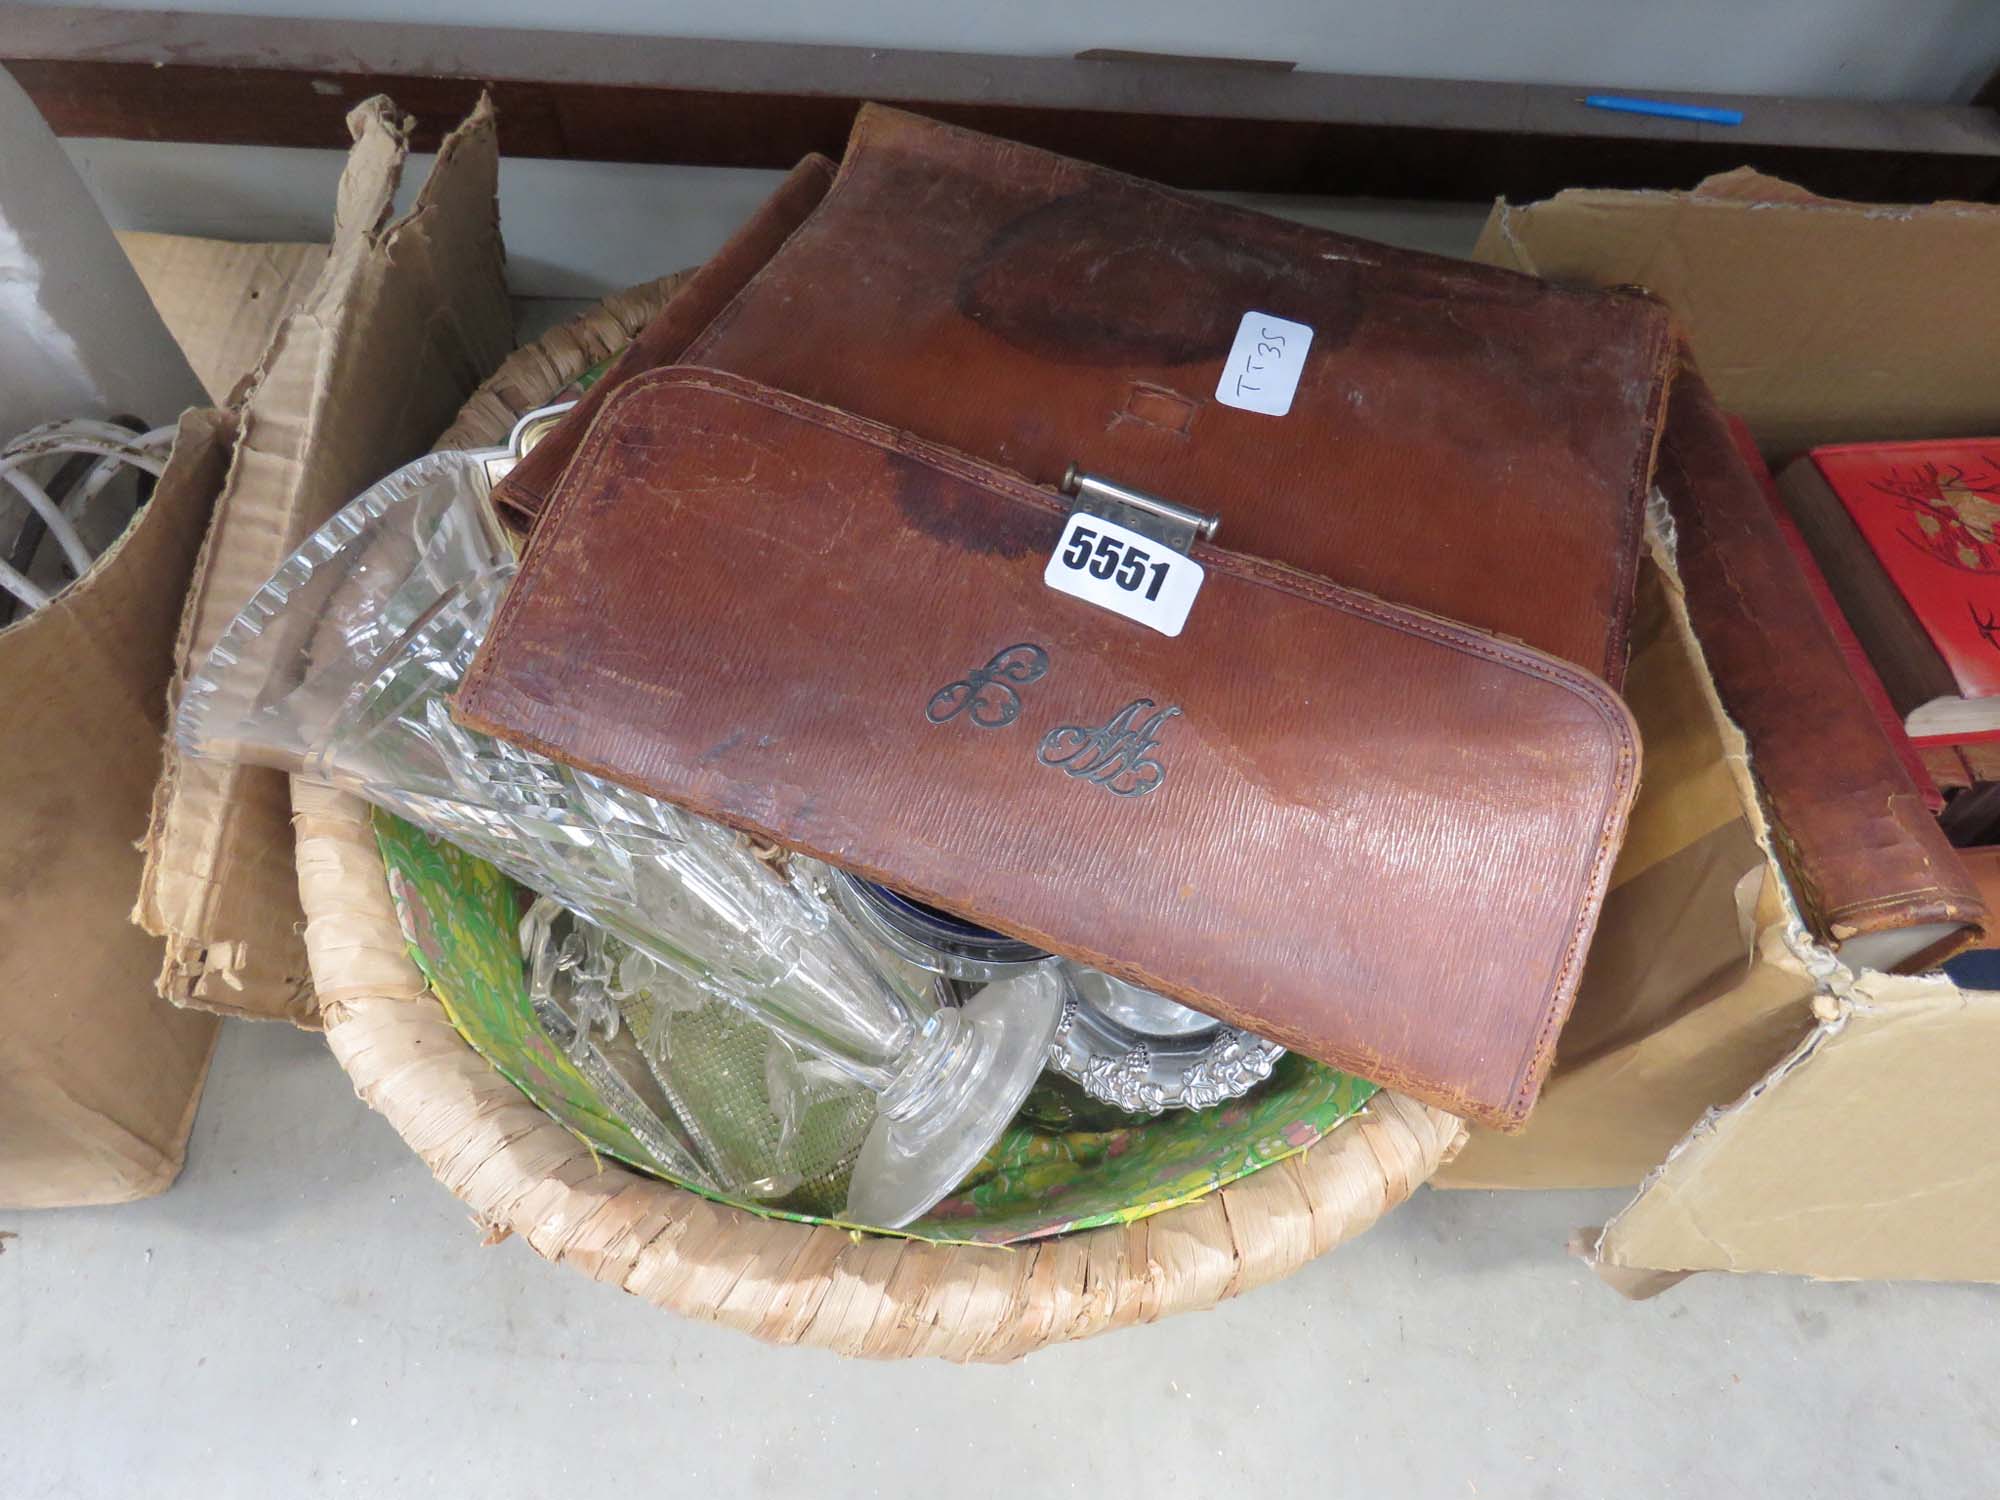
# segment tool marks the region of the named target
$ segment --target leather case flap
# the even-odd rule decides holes
[[[1184,193],[1005,140],[871,104],[862,109],[832,189],[820,160],[804,162],[596,390],[671,360],[723,369],[896,426],[1052,485],[1071,462],[1210,511],[1228,503],[1237,548],[1523,640],[1619,682],[1624,669],[1644,504],[1672,361],[1668,313],[1642,294],[1559,287],[1513,272],[1375,244]],[[1285,416],[1231,408],[1218,394],[1247,314],[1290,320],[1312,330]],[[500,499],[531,521],[596,410],[588,400],[500,485]]]
[[[1367,242],[1179,192],[1077,161],[876,105],[862,110],[833,190],[680,358],[876,419],[1054,486],[1071,462],[1206,511],[1229,510],[1232,547],[1525,641],[1617,682],[1621,679],[1653,455],[1673,363],[1668,312],[1642,294],[1559,287],[1515,273]],[[1226,405],[1217,391],[1247,350],[1237,340],[1249,313],[1311,328],[1288,413],[1280,417]]]
[[[1172,639],[1046,586],[1042,573],[1072,507],[1002,471],[834,410],[713,372],[676,368],[637,377],[609,398],[561,481],[457,706],[466,723],[840,865],[1164,993],[1311,1055],[1504,1129],[1529,1109],[1569,1002],[1637,777],[1638,743],[1629,714],[1601,681],[1544,654],[1263,561],[1198,544],[1206,579],[1181,636]]]

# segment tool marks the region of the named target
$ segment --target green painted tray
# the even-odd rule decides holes
[[[1306,1149],[1361,1108],[1376,1086],[1296,1056],[1286,1056],[1266,1084],[1244,1101],[1205,1112],[1172,1111],[1150,1122],[1117,1129],[1053,1133],[1017,1121],[956,1193],[902,1233],[925,1240],[1006,1243],[1141,1218],[1199,1198],[1220,1186]],[[839,1222],[719,1197],[672,1176],[596,1099],[586,1080],[542,1031],[529,1008],[517,935],[521,896],[515,885],[491,866],[391,816],[377,813],[375,828],[396,910],[414,958],[457,1028],[478,1052],[536,1103],[596,1150],[635,1168],[761,1215],[821,1223]]]

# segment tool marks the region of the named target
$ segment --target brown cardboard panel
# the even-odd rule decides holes
[[[1462,1153],[1433,1179],[1437,1186],[1472,1188],[1551,1188],[1630,1187],[1642,1181],[1706,1114],[1742,1096],[1813,1027],[1812,1001],[1818,987],[1770,929],[1754,961],[1737,964],[1738,980],[1660,1029],[1572,1066],[1560,1061],[1523,1133],[1512,1137],[1476,1130]]]
[[[1763,835],[1747,775],[1743,739],[1724,713],[1702,661],[1667,546],[1656,528],[1637,592],[1632,655],[1624,693],[1641,727],[1646,757],[1642,787],[1573,1012],[1560,1038],[1558,1068],[1567,1068],[1642,1039],[1741,980],[1749,966],[1756,924],[1741,892],[1755,898],[1768,878]]]
[[[1836,1018],[1818,1026],[1737,1105],[1700,1125],[1607,1229],[1596,1251],[1602,1267],[1622,1271],[1778,1271],[1838,1279],[2000,1280],[2000,1154],[1991,1149],[2000,1127],[2000,994],[1962,991],[1942,980],[1870,975],[1862,976],[1844,1002],[1820,1001]]]
[[[0,704],[6,704],[0,771],[0,1088],[0,1207],[39,1207],[123,1201],[159,1192],[177,1175],[218,1025],[214,1018],[177,1011],[153,994],[158,945],[123,921],[140,870],[139,840],[158,770],[174,629],[190,571],[228,462],[233,425],[225,413],[196,409],[183,416],[172,459],[146,508],[90,574],[34,615],[0,632]]]
[[[1622,691],[1645,735],[1645,769],[1641,787],[1611,884],[1615,891],[1718,830],[1737,823],[1743,816],[1739,775],[1731,760],[1741,746],[1727,737],[1733,733],[1709,698],[1711,690],[1687,629],[1677,576],[1658,556],[1641,571],[1635,599],[1631,657]]]
[[[296,310],[317,282],[326,263],[329,247],[317,244],[245,243],[141,232],[122,232],[117,237],[153,302],[216,406],[229,406],[244,381],[261,360],[280,324]]]
[[[1746,418],[1766,452],[1784,457],[1821,442],[1969,435],[2000,431],[2000,383],[1992,379],[1992,352],[2000,335],[2000,207],[1949,202],[1925,206],[1882,206],[1819,198],[1782,181],[1745,169],[1708,178],[1690,193],[1572,190],[1528,206],[1495,205],[1474,257],[1564,281],[1643,285],[1667,300],[1687,327],[1698,362],[1723,405]]]
[[[355,143],[340,185],[332,244],[316,283],[276,331],[246,390],[238,448],[181,622],[177,674],[201,661],[232,617],[297,542],[368,484],[424,451],[513,342],[497,220],[495,125],[484,103],[447,141],[408,214],[391,222],[391,206],[406,150],[402,124],[387,99],[361,105],[348,117]],[[188,760],[169,747],[157,794],[135,920],[167,941],[159,989],[178,1004],[315,1025],[297,896],[288,783],[277,773]]]
[[[1768,874],[1761,849],[1745,822],[1739,820],[1719,829],[1656,864],[1615,892],[1590,953],[1580,1004],[1560,1038],[1560,1066],[1568,1069],[1641,1040],[1743,981],[1750,966],[1750,933],[1743,910],[1746,891],[1753,899]]]
[[[1556,1066],[1524,1133],[1507,1140],[1483,1131],[1433,1181],[1448,1188],[1634,1186],[1707,1110],[1725,1105],[1771,1066],[1810,1024],[1811,981],[1780,938],[1785,912],[1749,774],[1743,737],[1722,710],[1687,616],[1668,542],[1655,527],[1640,580],[1626,693],[1647,747],[1644,781],[1570,1019],[1559,1040]]]

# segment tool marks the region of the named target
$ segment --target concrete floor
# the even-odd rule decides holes
[[[485,1249],[464,1212],[352,1090],[318,1039],[274,1025],[228,1024],[181,1182],[158,1200],[112,1209],[0,1214],[0,1377],[0,1493],[18,1500],[375,1494],[759,1496],[1074,1494],[1509,1496],[1993,1494],[2000,1464],[2000,1290],[1954,1286],[1809,1284],[1771,1278],[1697,1277],[1650,1304],[1625,1304],[1562,1254],[1568,1232],[1613,1210],[1618,1194],[1421,1194],[1370,1234],[1281,1283],[1204,1313],[1044,1352],[1013,1368],[853,1364],[816,1351],[780,1350],[670,1316],[537,1258],[516,1240]]]

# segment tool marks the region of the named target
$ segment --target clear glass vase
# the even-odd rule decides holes
[[[803,1059],[790,1044],[742,1010],[687,985],[639,951],[547,896],[537,898],[519,924],[529,1004],[543,1030],[589,1082],[599,1104],[627,1129],[659,1167],[678,1178],[734,1197],[822,1215],[843,1213],[854,1160],[875,1116],[875,1096],[818,1059]]]
[[[489,506],[488,452],[430,454],[374,485],[307,539],[245,607],[189,683],[176,720],[177,741],[192,753],[275,767],[347,789],[476,854],[630,943],[685,983],[741,1006],[808,1056],[821,1058],[878,1095],[878,1117],[856,1164],[847,1210],[855,1221],[895,1228],[921,1215],[979,1162],[1034,1083],[1061,1013],[1065,983],[1047,968],[986,988],[964,1009],[937,1006],[869,952],[818,891],[778,876],[738,835],[667,804],[457,725],[448,706],[512,578],[517,561]]]

